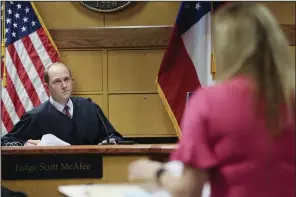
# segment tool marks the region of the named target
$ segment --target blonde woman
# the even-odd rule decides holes
[[[163,164],[146,160],[136,161],[130,165],[130,179],[140,179],[153,180],[165,189],[171,192],[174,197],[199,197],[204,183],[208,181],[211,186],[211,197],[295,197],[296,154],[295,149],[295,104],[294,100],[295,68],[295,62],[291,59],[287,41],[275,19],[265,7],[257,3],[247,2],[245,3],[234,3],[227,5],[216,14],[215,21],[215,45],[217,65],[218,83],[212,87],[199,89],[190,101],[189,108],[185,114],[182,127],[183,135],[178,147],[171,156],[171,160],[180,161],[184,167],[181,174],[175,174]]]

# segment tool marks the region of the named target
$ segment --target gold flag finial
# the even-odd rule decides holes
[[[5,87],[6,87],[7,83],[6,82],[6,77],[5,60],[5,2],[0,2],[2,3],[1,7],[2,11],[1,9],[2,20],[1,23],[2,21],[1,28],[2,33],[1,42],[1,71],[3,75],[2,76],[2,86]]]

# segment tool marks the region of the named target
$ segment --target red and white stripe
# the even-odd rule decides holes
[[[2,126],[2,136],[8,132],[10,132],[15,124],[19,121],[22,115],[33,108],[39,105],[48,99],[48,94],[44,86],[44,80],[43,80],[45,68],[54,62],[59,61],[58,51],[54,47],[42,26],[40,29],[6,47],[5,59],[6,79],[6,87],[2,87],[1,110]]]
[[[206,12],[197,22],[193,24],[184,31],[181,24],[187,22],[185,21],[177,22],[174,26],[167,50],[165,51],[159,71],[157,80],[158,84],[158,91],[164,103],[179,137],[182,135],[180,126],[184,110],[185,110],[188,97],[188,92],[194,92],[197,88],[210,86],[215,83],[212,76],[211,69],[211,55],[212,51],[211,42],[211,12]],[[191,20],[189,17],[187,20]]]
[[[199,82],[202,87],[210,86],[214,84],[213,77],[211,71],[211,57],[212,49],[211,42],[212,38],[211,33],[211,11],[205,15],[195,24],[186,32],[182,36],[182,40],[187,53],[191,60],[193,64],[196,71],[197,76],[196,76]]]

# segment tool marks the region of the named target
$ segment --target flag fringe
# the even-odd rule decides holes
[[[176,133],[179,139],[180,139],[182,135],[180,127],[170,106],[168,103],[166,98],[163,92],[161,87],[158,82],[158,79],[157,81],[157,90],[161,99],[162,102],[169,116],[176,131]]]
[[[59,57],[60,55],[58,49],[50,34],[43,21],[38,11],[33,2],[30,2],[31,5],[35,12],[35,13],[39,20],[41,24],[44,29],[44,30],[48,37],[51,43],[56,50],[58,54]]]

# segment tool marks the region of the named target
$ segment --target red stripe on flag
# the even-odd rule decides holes
[[[53,63],[59,61],[59,56],[57,51],[51,42],[49,38],[44,30],[44,28],[40,28],[36,31],[42,43]]]
[[[42,83],[44,83],[44,72],[45,68],[34,46],[29,36],[22,38],[23,43],[30,58],[38,74],[40,79],[41,79]]]
[[[8,93],[15,108],[16,112],[19,117],[25,113],[25,109],[21,102],[19,97],[17,93],[14,85],[11,79],[9,74],[7,72],[7,85],[6,89]]]
[[[3,100],[1,100],[1,115],[2,121],[8,133],[9,132],[13,129],[13,125],[14,126],[12,121],[9,115],[3,102]]]
[[[7,82],[7,86],[6,88],[8,95],[9,95],[12,102],[15,108],[16,112],[18,116],[19,117],[20,117],[25,113],[25,109],[21,102],[19,97],[17,93],[14,85],[11,79],[9,74],[7,72],[7,79],[6,77]]]
[[[187,92],[192,92],[200,85],[197,74],[192,61],[187,52],[181,37],[178,31],[177,25],[175,25],[168,47],[164,55],[160,68],[158,75],[158,82],[167,101],[180,128],[181,119],[185,108]]]
[[[16,70],[23,85],[33,104],[33,106],[37,106],[41,103],[37,93],[33,85],[31,80],[28,75],[19,57],[13,44],[12,44],[8,46],[7,49],[11,57],[12,61],[16,68]]]

